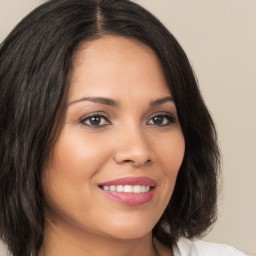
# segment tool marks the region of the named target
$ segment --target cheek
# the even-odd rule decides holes
[[[185,147],[185,143],[184,138],[181,132],[180,132],[173,136],[171,141],[164,141],[161,145],[161,150],[157,151],[159,152],[158,159],[160,159],[160,164],[161,162],[160,169],[162,170],[163,182],[161,185],[161,189],[163,193],[164,196],[160,199],[166,203],[161,203],[164,205],[168,203],[170,199],[173,192],[175,186],[178,173],[184,157]]]
[[[109,158],[109,149],[106,147],[102,147],[101,141],[96,139],[96,134],[85,137],[82,129],[79,128],[73,133],[67,124],[64,128],[53,150],[52,160],[47,169],[42,172],[42,184],[47,203],[50,208],[59,211],[65,204],[74,209],[86,207],[92,203],[94,194],[91,192],[95,190],[95,177],[99,171],[103,163],[105,163]]]
[[[166,140],[162,142],[158,157],[159,158],[161,159],[162,167],[163,170],[167,176],[171,175],[169,176],[177,175],[180,167],[182,163],[185,151],[185,141],[183,135],[181,131],[175,133],[170,140]]]
[[[102,145],[102,140],[97,139],[97,135],[93,134],[90,136],[85,136],[84,132],[82,128],[77,128],[75,132],[67,126],[63,131],[60,138],[59,138],[54,150],[53,162],[53,166],[56,172],[61,172],[62,174],[69,175],[71,179],[76,177],[81,176],[87,177],[92,176],[101,168],[102,162],[106,162],[110,155],[108,147]],[[110,145],[107,142],[106,145]]]

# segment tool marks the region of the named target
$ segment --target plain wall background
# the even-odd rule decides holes
[[[223,186],[219,201],[219,218],[214,228],[204,240],[231,244],[251,255],[256,255],[256,165],[255,161],[256,147],[256,50],[256,0],[134,0],[148,9],[160,19],[176,37],[186,51],[198,78],[203,95],[217,126],[223,159]],[[40,0],[0,0],[0,41],[4,39],[13,27],[30,11],[44,1]],[[5,250],[0,248],[0,256],[6,255]]]

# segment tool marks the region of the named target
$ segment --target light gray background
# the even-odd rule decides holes
[[[256,255],[256,166],[255,162],[256,154],[256,75],[256,0],[134,0],[156,15],[169,29],[177,38],[187,53],[198,77],[203,95],[216,123],[223,157],[223,187],[219,202],[219,218],[215,227],[204,240],[227,243],[236,247],[251,255]],[[0,39],[4,39],[15,24],[31,10],[43,2],[43,0],[0,0]],[[5,250],[0,248],[0,256],[6,255]]]

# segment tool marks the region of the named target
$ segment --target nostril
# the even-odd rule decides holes
[[[113,156],[116,163],[121,164],[130,164],[137,167],[142,166],[143,166],[150,163],[152,159],[151,160],[151,155],[152,153],[149,147],[141,144],[142,143],[133,143],[133,145],[130,145],[126,143],[126,145],[122,144],[121,146],[117,147],[115,152]]]

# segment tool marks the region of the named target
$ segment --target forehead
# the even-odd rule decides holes
[[[103,94],[101,93],[110,94],[121,92],[126,92],[134,90],[138,93],[141,91],[146,90],[165,95],[170,93],[160,62],[154,51],[149,47],[138,41],[118,36],[108,36],[81,44],[74,56],[73,61],[73,71],[71,75],[71,98],[77,98],[81,92],[92,94]]]

